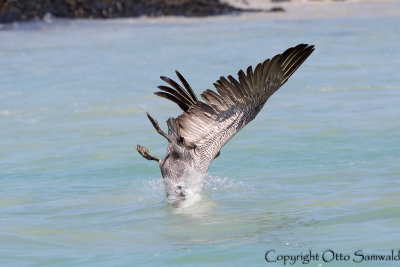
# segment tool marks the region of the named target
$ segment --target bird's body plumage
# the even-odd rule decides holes
[[[148,114],[149,118],[156,130],[168,140],[167,154],[163,160],[150,156],[146,148],[138,145],[137,149],[145,158],[159,161],[162,175],[167,182],[167,195],[174,195],[181,198],[185,197],[185,186],[179,182],[190,180],[191,173],[198,175],[205,175],[212,161],[218,156],[221,149],[226,143],[258,114],[270,96],[280,88],[314,50],[314,46],[309,46],[305,44],[300,44],[257,65],[253,71],[251,66],[247,68],[246,73],[242,70],[238,72],[238,80],[229,75],[228,78],[222,77],[214,84],[217,92],[207,89],[201,95],[204,102],[198,100],[191,87],[179,72],[176,73],[183,86],[168,78],[162,76],[161,78],[172,87],[162,86],[158,87],[161,91],[154,94],[172,100],[183,110],[183,114],[175,118],[167,119],[168,135],[163,132],[157,122]]]

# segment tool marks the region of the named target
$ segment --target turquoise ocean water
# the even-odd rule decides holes
[[[171,20],[55,21],[51,23],[30,23],[0,31],[0,266],[111,266],[209,264],[229,266],[257,265],[284,266],[282,262],[267,264],[264,258],[265,251],[274,249],[279,254],[322,253],[328,249],[351,255],[360,248],[365,253],[387,253],[400,247],[400,18],[284,20],[273,21],[260,16],[234,16],[194,20]],[[239,69],[258,63],[299,43],[315,44],[316,50],[305,63],[269,101],[257,118],[225,146],[210,168],[201,200],[185,208],[174,208],[165,201],[162,179],[157,164],[142,159],[134,148],[137,143],[146,145],[152,153],[162,157],[166,148],[166,141],[155,132],[145,115],[147,110],[165,126],[165,120],[180,113],[177,106],[154,95],[156,86],[162,84],[159,75],[174,76],[174,69],[180,70],[198,94],[222,75],[236,74]],[[400,261],[355,263],[351,261],[320,262],[312,261],[308,266],[398,266]]]

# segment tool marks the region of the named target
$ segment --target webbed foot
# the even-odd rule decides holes
[[[151,156],[147,148],[138,144],[136,147],[136,148],[140,155],[141,155],[148,160],[154,160],[158,162],[159,163],[161,163],[161,159],[157,157]]]

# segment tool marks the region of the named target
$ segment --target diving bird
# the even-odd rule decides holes
[[[213,84],[217,92],[207,89],[201,95],[203,101],[199,100],[190,85],[177,70],[176,74],[182,85],[164,76],[159,77],[170,86],[158,86],[159,91],[154,94],[174,102],[182,109],[183,113],[176,118],[167,119],[168,134],[163,131],[157,121],[147,112],[148,118],[158,133],[167,139],[168,143],[167,151],[163,160],[150,154],[146,147],[137,144],[137,150],[145,159],[158,161],[166,188],[167,196],[176,200],[185,199],[191,190],[201,191],[203,180],[212,161],[219,156],[221,148],[237,133],[245,126],[256,117],[270,96],[278,90],[309,56],[314,50],[314,45],[300,44],[257,65],[254,70],[250,65],[246,71],[240,70],[236,79],[230,75],[226,78],[222,77]]]

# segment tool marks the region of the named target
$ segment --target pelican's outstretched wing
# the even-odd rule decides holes
[[[202,169],[206,169],[223,146],[227,142],[256,116],[270,96],[280,88],[314,50],[314,46],[310,46],[306,44],[300,44],[295,47],[289,48],[285,52],[263,62],[257,65],[253,72],[252,66],[247,68],[246,74],[242,69],[238,73],[238,80],[231,76],[221,77],[214,85],[218,93],[208,89],[200,95],[205,102],[198,100],[186,80],[177,72],[178,76],[185,88],[168,78],[160,77],[174,88],[159,86],[163,92],[155,92],[159,96],[164,97],[178,104],[185,113],[175,118],[170,118],[167,122],[170,135],[181,145],[194,150]]]

